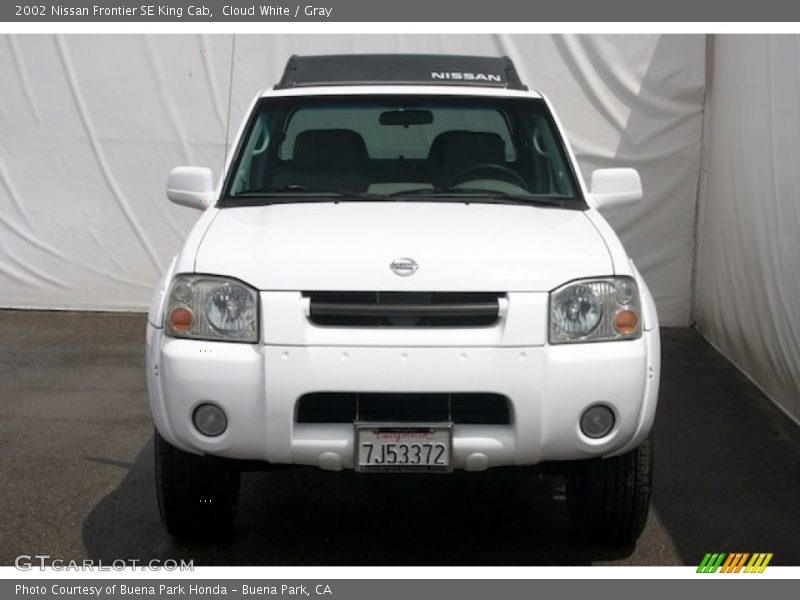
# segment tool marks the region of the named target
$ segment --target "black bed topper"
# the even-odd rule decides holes
[[[454,85],[501,88],[524,91],[528,88],[522,83],[510,58],[506,56],[499,57],[445,55],[383,54],[358,54],[352,55],[291,56],[286,65],[283,76],[274,89],[286,89],[299,87],[341,85]]]

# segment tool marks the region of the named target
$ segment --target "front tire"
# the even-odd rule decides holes
[[[566,477],[566,496],[569,519],[574,532],[581,538],[596,542],[626,545],[634,543],[642,532],[648,515],[652,489],[652,446],[649,439],[638,447],[622,455],[589,462],[579,467]]]
[[[155,436],[155,466],[157,497],[162,522],[172,535],[182,538],[212,538],[226,536],[232,533],[238,498],[240,472],[223,459],[216,457],[191,454],[172,446],[156,431]]]

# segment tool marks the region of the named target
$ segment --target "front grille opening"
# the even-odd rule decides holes
[[[496,323],[500,315],[500,300],[505,294],[489,292],[327,292],[304,292],[310,303],[310,321],[316,325],[329,326],[395,327],[471,327],[490,326]]]
[[[353,423],[357,421],[382,423],[422,423],[451,422],[457,424],[476,424],[509,425],[511,419],[508,399],[503,395],[486,393],[345,393],[326,392],[306,394],[298,400],[296,410],[297,423]]]

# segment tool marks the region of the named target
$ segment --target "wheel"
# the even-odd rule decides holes
[[[468,181],[482,171],[484,172],[489,171],[502,175],[501,181],[513,183],[523,189],[527,189],[527,183],[519,173],[512,169],[506,166],[494,163],[485,163],[470,166],[464,169],[451,178],[450,183],[445,187],[450,188],[456,187],[461,183]]]
[[[566,476],[566,496],[569,519],[574,532],[581,538],[602,543],[621,544],[632,544],[638,539],[645,525],[650,504],[652,477],[652,447],[649,439],[638,447],[622,455],[588,462]]]
[[[212,538],[225,536],[232,533],[237,504],[240,478],[240,472],[223,459],[211,456],[202,456],[189,453],[172,446],[155,431],[155,466],[157,497],[162,522],[173,536],[185,538]]]

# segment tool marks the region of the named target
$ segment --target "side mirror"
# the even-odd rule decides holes
[[[172,169],[168,176],[166,194],[168,199],[177,204],[202,210],[206,209],[214,200],[214,187],[213,174],[211,170],[203,167],[182,166]]]
[[[596,208],[601,209],[613,207],[633,205],[642,199],[643,194],[640,176],[637,170],[630,168],[597,169],[592,173],[590,190],[596,204]]]

